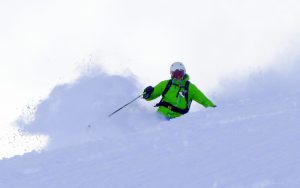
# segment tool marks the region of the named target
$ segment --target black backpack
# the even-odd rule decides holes
[[[172,85],[172,80],[173,79],[169,80],[162,94],[162,97],[160,102],[155,105],[155,107],[163,106],[169,109],[174,112],[181,113],[179,114],[184,114],[188,113],[192,101],[190,100],[189,102],[188,95],[190,82],[188,80],[186,83],[184,87],[183,95],[184,95],[186,102],[187,105],[185,109],[181,109],[169,103],[164,101],[164,97],[169,90]],[[181,88],[182,87],[179,87],[179,89],[176,96],[177,98],[180,92]]]

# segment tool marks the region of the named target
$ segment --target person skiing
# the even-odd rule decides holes
[[[144,89],[143,98],[148,101],[154,100],[160,96],[162,97],[159,103],[157,103],[155,107],[159,107],[157,111],[167,119],[170,119],[178,117],[188,113],[192,100],[197,102],[205,107],[216,107],[216,105],[210,100],[193,84],[189,82],[190,77],[186,72],[185,66],[180,62],[176,62],[171,65],[170,69],[171,79],[169,80],[165,80],[156,85],[155,87],[149,86]]]

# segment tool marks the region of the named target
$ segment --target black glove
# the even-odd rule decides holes
[[[149,86],[144,89],[143,97],[144,99],[148,99],[151,95],[153,93],[154,89],[152,86]]]

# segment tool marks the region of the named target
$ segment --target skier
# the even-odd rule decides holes
[[[160,96],[162,97],[159,103],[157,103],[155,107],[159,107],[157,111],[167,119],[170,119],[178,117],[184,114],[188,113],[191,103],[193,100],[197,102],[205,107],[216,107],[216,105],[207,98],[194,84],[190,83],[188,74],[186,74],[186,70],[182,62],[176,62],[171,65],[170,71],[171,79],[169,80],[165,80],[156,85],[155,87],[149,86],[144,89],[143,98],[148,101],[155,99]]]

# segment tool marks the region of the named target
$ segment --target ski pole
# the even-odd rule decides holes
[[[136,100],[142,96],[144,94],[142,94],[140,95],[131,101],[126,104],[115,111],[108,115],[108,117],[110,117],[122,109]]]

